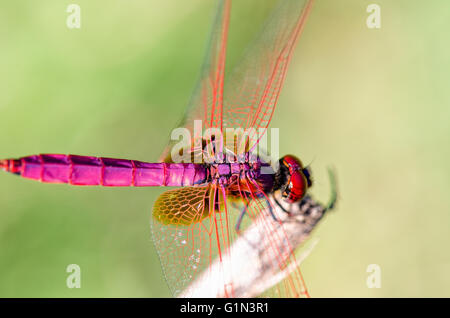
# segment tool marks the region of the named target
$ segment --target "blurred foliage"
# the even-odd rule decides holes
[[[327,216],[313,235],[321,240],[302,267],[311,295],[317,297],[369,297],[450,296],[449,210],[450,115],[448,81],[450,66],[450,3],[444,1],[378,0],[382,16],[382,29],[368,29],[366,7],[374,1],[352,0],[341,1],[317,0],[293,59],[271,126],[281,128],[281,153],[293,153],[312,165],[315,180],[314,195],[325,201],[328,195],[327,165],[336,166],[341,194],[336,211]],[[0,5],[0,157],[16,157],[38,153],[70,153],[155,161],[167,142],[170,130],[180,119],[198,74],[215,5],[210,1],[95,1],[79,0],[82,17],[81,29],[67,29],[66,24],[68,1],[3,1]],[[0,180],[0,297],[163,297],[169,295],[151,239],[150,220],[151,206],[162,189],[82,188],[41,184],[2,173]],[[230,64],[234,64],[274,1],[247,0],[234,2],[230,33]],[[80,264],[82,272],[82,289],[66,288],[66,266],[72,263]],[[366,285],[368,264],[381,265],[382,289],[369,289]]]

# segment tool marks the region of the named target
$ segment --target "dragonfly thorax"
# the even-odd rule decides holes
[[[240,179],[246,178],[254,180],[258,178],[260,174],[260,168],[261,166],[259,162],[255,163],[251,163],[245,162],[244,163],[236,162],[229,163],[225,162],[226,163],[217,163],[209,164],[207,167],[209,179],[213,182],[217,182],[221,185],[228,185]]]

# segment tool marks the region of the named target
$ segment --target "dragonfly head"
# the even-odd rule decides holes
[[[294,203],[300,201],[306,193],[308,188],[312,186],[312,182],[310,169],[308,167],[304,167],[300,159],[292,155],[286,155],[279,160],[279,169],[276,174],[275,180],[275,190],[280,190],[283,197],[287,202]]]

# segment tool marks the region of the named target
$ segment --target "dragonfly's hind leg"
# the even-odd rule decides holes
[[[248,202],[247,202],[244,207],[241,211],[235,226],[235,229],[238,234],[240,233],[240,227],[243,219],[247,211],[249,204]]]
[[[237,221],[235,227],[236,232],[239,234],[241,225],[244,217],[247,212],[249,204],[251,203],[247,202],[244,207],[241,211]],[[268,205],[268,210],[270,214],[274,221],[278,221],[273,211],[273,208],[269,200],[266,197],[267,207]],[[286,211],[280,204],[280,206],[284,211],[288,213],[288,211]],[[233,206],[236,207],[238,207],[234,204],[233,202]],[[276,200],[275,198],[275,201],[279,204]]]
[[[274,221],[278,221],[278,220],[275,215],[273,211],[273,208],[271,203],[266,197],[266,200],[268,207],[269,212]],[[279,204],[277,200],[276,199],[275,197],[274,199],[277,204]],[[287,211],[283,208],[282,208],[285,212],[289,212]]]

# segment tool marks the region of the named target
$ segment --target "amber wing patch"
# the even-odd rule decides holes
[[[185,187],[167,191],[160,195],[156,201],[153,208],[153,217],[159,222],[166,225],[190,225],[194,223],[200,222],[209,215],[208,193],[209,187]]]

